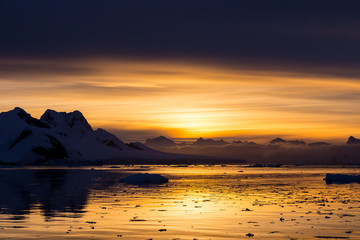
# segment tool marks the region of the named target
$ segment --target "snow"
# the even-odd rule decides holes
[[[40,120],[45,122],[49,124],[52,128],[65,131],[71,129],[73,133],[74,132],[85,134],[89,132],[93,132],[91,127],[81,112],[77,111],[72,112],[68,113],[64,112],[57,112],[53,110],[48,109],[41,117]]]
[[[68,113],[64,112],[57,112],[53,110],[48,110],[41,116],[40,120],[33,117],[22,109],[18,107],[10,111],[0,113],[0,161],[6,163],[32,164],[33,163],[46,163],[53,160],[84,161],[96,162],[109,159],[116,159],[117,163],[121,163],[121,159],[142,159],[171,158],[170,154],[158,152],[146,147],[139,143],[125,144],[114,135],[102,129],[98,129],[94,131],[81,112],[77,111]]]
[[[127,177],[120,180],[122,182],[128,184],[140,185],[145,184],[160,184],[168,182],[169,179],[159,174],[158,174],[138,173],[137,174],[131,175]]]

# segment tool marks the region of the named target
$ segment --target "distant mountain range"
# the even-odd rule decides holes
[[[177,143],[170,139],[162,136],[160,137],[146,140],[145,145],[150,146],[155,149],[167,152],[182,154],[205,155],[215,157],[238,158],[243,159],[249,163],[262,164],[360,164],[360,140],[352,136],[348,139],[347,143],[342,145],[335,145],[325,142],[315,142],[307,143],[302,140],[286,140],[278,137],[264,144],[260,144],[250,141],[237,141],[229,142],[222,140],[206,139],[200,138],[191,143]]]
[[[239,140],[231,142],[225,141],[222,139],[218,140],[210,139],[205,139],[201,137],[192,143],[184,144],[185,143],[177,144],[173,140],[163,136],[158,137],[149,139],[146,139],[145,144],[146,146],[151,147],[157,149],[170,148],[183,147],[187,146],[188,147],[207,147],[211,146],[216,147],[221,147],[235,145],[256,145],[256,143],[252,141],[241,141]],[[308,144],[302,140],[285,140],[279,137],[270,141],[269,144],[274,145],[289,145],[306,146],[304,145],[313,146],[328,146],[332,144],[325,142],[313,142]],[[360,139],[357,139],[351,136],[346,144],[351,144],[360,143]]]
[[[64,112],[57,112],[53,110],[48,110],[38,119],[34,118],[23,109],[17,107],[10,111],[0,113],[0,163],[5,164],[61,164],[74,163],[79,164],[92,163],[117,163],[121,164],[128,163],[167,163],[165,162],[173,163],[179,161],[194,159],[206,159],[202,157],[161,152],[150,148],[139,142],[126,144],[110,133],[102,129],[93,130],[81,112],[77,111],[68,113]]]
[[[177,144],[172,140],[168,138],[163,136],[159,136],[159,137],[152,138],[150,139],[146,139],[145,144],[146,146],[156,148],[173,148],[179,146],[184,146],[184,144]],[[221,140],[205,139],[201,137],[195,141],[192,145],[193,146],[201,147],[208,146],[223,146],[231,143]]]
[[[185,147],[183,146],[192,147],[206,147],[213,146],[213,147],[237,145],[241,144],[246,145],[256,145],[256,143],[252,141],[241,141],[239,140],[231,142],[224,141],[223,139],[218,140],[210,139],[205,139],[201,137],[192,143],[184,144],[185,143],[177,144],[173,140],[163,136],[158,137],[149,139],[146,139],[145,144],[146,146],[151,147],[156,149],[161,148],[166,148]],[[285,145],[289,146],[293,145],[298,146],[311,146],[315,147],[326,146],[330,146],[331,144],[327,142],[315,142],[307,143],[302,140],[286,140],[278,137],[269,141],[269,145]],[[360,139],[350,136],[347,141],[346,145],[360,144]]]

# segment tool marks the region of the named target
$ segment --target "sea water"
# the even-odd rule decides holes
[[[326,173],[360,174],[360,168],[348,167],[285,166],[280,168],[257,168],[241,166],[197,166],[118,166],[70,168],[48,168],[44,167],[22,168],[0,168],[0,239],[200,239],[360,239],[360,184],[355,183],[341,184],[328,184],[323,180]],[[140,172],[160,174],[170,179],[168,183],[157,185],[129,185],[119,182],[123,177]]]

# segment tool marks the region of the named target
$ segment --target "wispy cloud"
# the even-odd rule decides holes
[[[124,129],[117,132],[129,134],[132,130],[137,137],[143,132],[144,136],[168,132],[173,137],[224,136],[248,136],[252,134],[268,136],[283,135],[318,138],[338,138],[353,134],[360,134],[357,124],[360,117],[360,111],[357,106],[360,101],[360,82],[353,78],[331,78],[300,72],[259,71],[224,68],[222,66],[167,62],[117,60],[69,61],[50,61],[10,62],[13,68],[0,67],[0,107],[4,111],[19,105],[38,116],[48,107],[61,111],[81,110],[95,127],[105,126],[114,129]]]

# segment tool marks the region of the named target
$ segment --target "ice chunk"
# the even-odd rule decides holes
[[[159,174],[158,174],[138,173],[137,174],[131,175],[127,177],[120,180],[121,182],[129,184],[141,185],[144,184],[160,184],[168,182],[169,179]]]
[[[356,175],[338,174],[333,174],[327,173],[325,179],[327,183],[345,183],[356,182],[360,183],[360,175]]]

